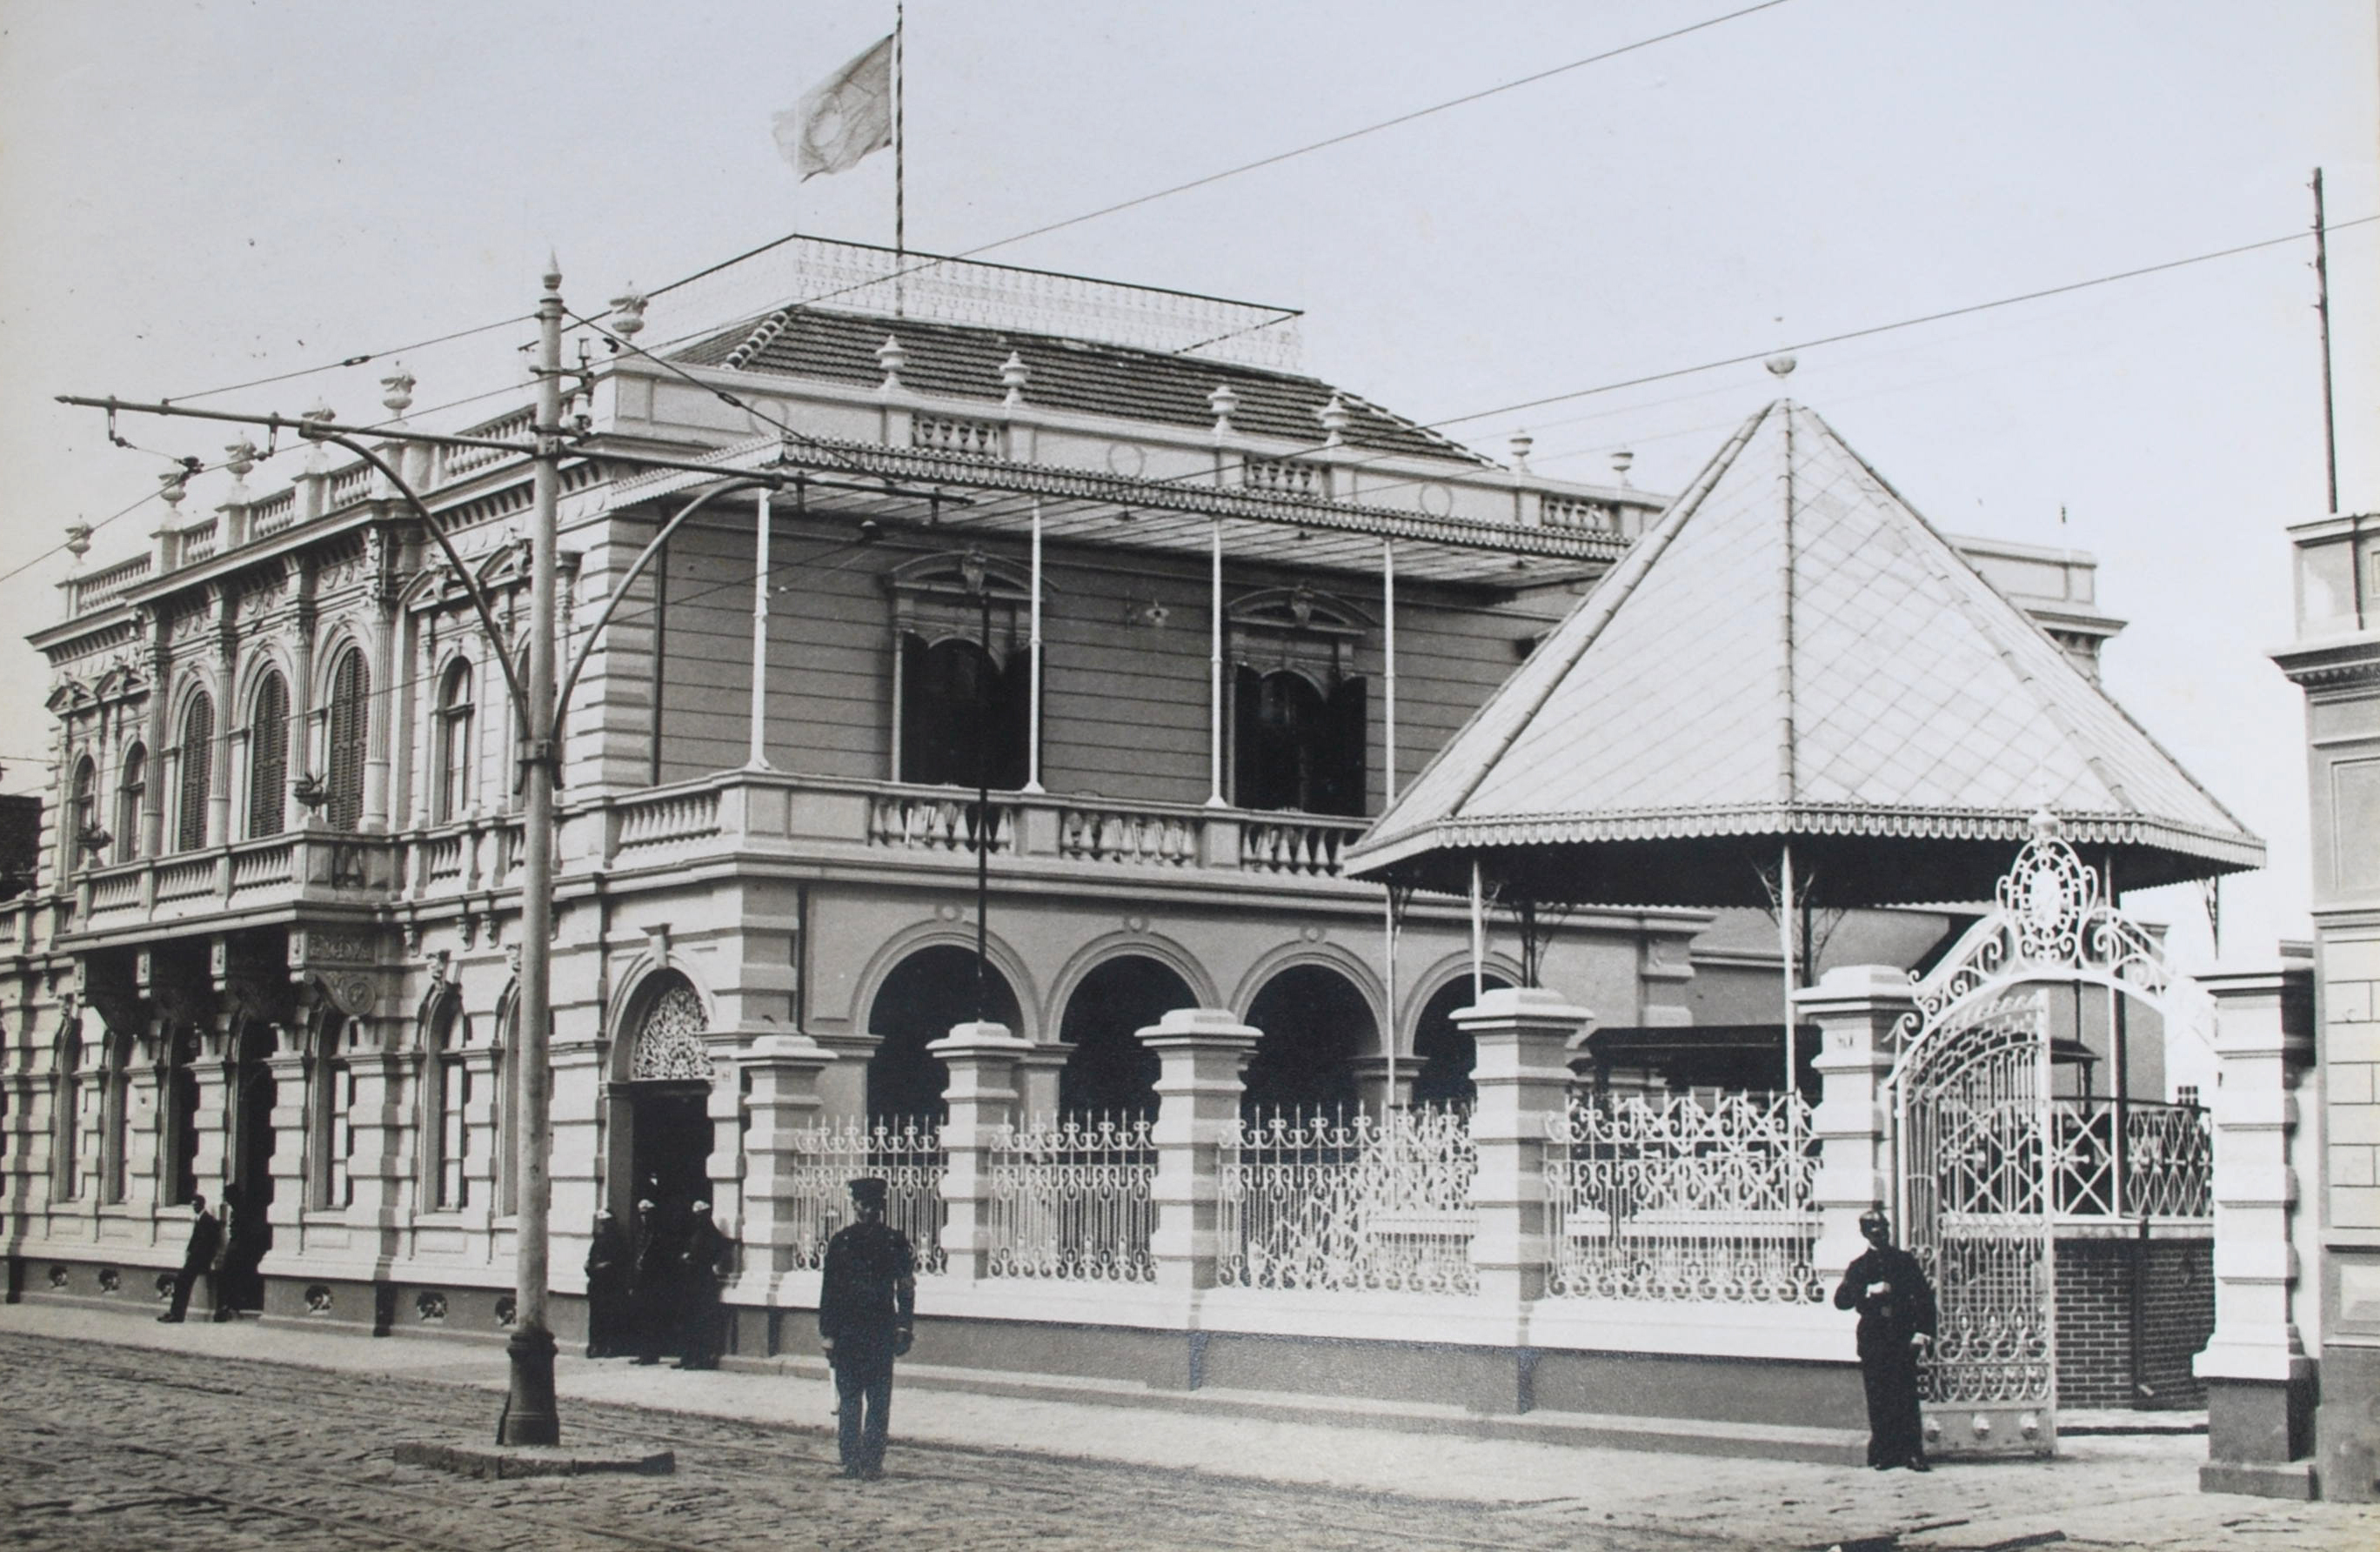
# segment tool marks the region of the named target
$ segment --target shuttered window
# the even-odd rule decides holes
[[[363,776],[368,725],[369,677],[360,652],[351,649],[341,657],[333,673],[329,711],[326,783],[326,819],[334,830],[353,831],[358,828],[362,811]]]
[[[250,729],[250,777],[248,831],[252,838],[280,835],[285,828],[287,793],[288,700],[285,685],[278,673],[268,673],[259,687],[254,699]]]
[[[179,765],[180,788],[176,831],[176,849],[186,851],[202,848],[207,843],[207,811],[211,795],[214,721],[211,699],[204,693],[193,697],[185,714]]]

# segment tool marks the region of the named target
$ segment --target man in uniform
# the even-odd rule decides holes
[[[597,1211],[585,1267],[589,1316],[588,1358],[603,1358],[620,1355],[628,1346],[626,1331],[632,1255],[626,1234],[611,1210]]]
[[[653,1199],[647,1197],[637,1202],[629,1298],[638,1365],[657,1364],[664,1350],[674,1344],[678,1324],[677,1294],[679,1283],[678,1248]]]
[[[207,1199],[202,1195],[193,1195],[190,1205],[195,1218],[183,1261],[174,1279],[169,1310],[157,1317],[160,1323],[183,1323],[194,1286],[201,1274],[209,1278],[211,1292],[221,1292],[214,1287],[216,1260],[224,1243],[224,1231],[221,1219],[209,1211]]]
[[[1902,1465],[1918,1472],[1927,1471],[1919,1406],[1917,1361],[1935,1338],[1937,1319],[1935,1294],[1916,1257],[1892,1243],[1889,1219],[1880,1205],[1862,1216],[1859,1228],[1871,1247],[1851,1263],[1834,1296],[1835,1306],[1859,1311],[1856,1339],[1871,1431],[1867,1462],[1877,1471]]]
[[[681,1291],[685,1311],[678,1367],[682,1369],[715,1369],[724,1346],[722,1290],[733,1272],[733,1243],[715,1224],[709,1202],[693,1202],[681,1256]]]
[[[823,1352],[833,1369],[839,1402],[839,1446],[843,1476],[880,1480],[888,1430],[893,1360],[910,1350],[914,1325],[915,1269],[913,1251],[903,1233],[884,1223],[888,1184],[882,1179],[862,1178],[848,1182],[858,1220],[839,1231],[829,1243],[823,1266],[819,1319]]]

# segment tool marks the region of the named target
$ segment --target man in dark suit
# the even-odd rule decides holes
[[[589,1315],[588,1358],[603,1358],[620,1355],[629,1346],[627,1313],[633,1256],[627,1237],[613,1212],[602,1210],[596,1212],[585,1269]]]
[[[678,1367],[685,1369],[715,1369],[725,1346],[722,1291],[733,1273],[734,1244],[713,1221],[709,1202],[698,1201],[692,1205],[681,1258],[681,1296],[684,1302],[684,1322]]]
[[[848,1182],[857,1219],[837,1232],[828,1245],[822,1273],[819,1321],[824,1353],[833,1369],[839,1402],[838,1441],[844,1476],[880,1480],[888,1432],[893,1359],[909,1352],[914,1327],[915,1258],[905,1236],[884,1222],[888,1185],[882,1179],[862,1178]]]
[[[664,1351],[674,1345],[679,1319],[678,1291],[681,1282],[677,1239],[661,1215],[655,1201],[649,1197],[638,1201],[634,1231],[630,1300],[633,1316],[637,1364],[657,1364]]]
[[[209,1279],[211,1292],[214,1292],[215,1263],[223,1245],[224,1232],[221,1219],[210,1211],[204,1195],[193,1195],[190,1203],[194,1219],[183,1262],[174,1279],[169,1310],[156,1318],[162,1323],[182,1323],[185,1319],[194,1284],[202,1274]]]
[[[1867,1461],[1877,1471],[1902,1465],[1920,1473],[1930,1469],[1925,1454],[1918,1390],[1918,1361],[1936,1336],[1937,1316],[1934,1291],[1915,1256],[1892,1244],[1889,1219],[1880,1205],[1863,1216],[1859,1227],[1870,1248],[1851,1263],[1833,1298],[1836,1307],[1859,1312],[1856,1338],[1871,1430]]]

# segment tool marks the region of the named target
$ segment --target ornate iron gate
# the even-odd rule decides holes
[[[2054,1451],[2056,1388],[2055,1255],[2051,1212],[2048,1022],[2045,996],[2034,990],[2010,993],[1977,1007],[1912,1050],[1897,1084],[1899,1224],[1937,1291],[1938,1337],[1919,1375],[1928,1449],[1945,1454]]]
[[[2100,878],[2061,836],[2056,817],[2044,812],[1998,887],[1994,909],[1974,924],[1935,970],[1914,987],[1915,1010],[1902,1020],[1891,1080],[1897,1222],[1937,1285],[1940,1337],[1920,1373],[1929,1449],[1947,1454],[2055,1453],[2057,1428],[2056,1224],[2061,1172],[2073,1169],[2071,1140],[2058,1129],[2053,1099],[2048,985],[2096,986],[2159,1012],[2168,1038],[2184,1030],[2211,1042],[2211,1004],[2201,990],[2170,972],[2155,936],[2113,907]]]

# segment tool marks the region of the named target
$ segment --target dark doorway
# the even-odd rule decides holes
[[[881,1042],[868,1064],[867,1106],[871,1121],[892,1118],[939,1121],[944,1114],[943,1090],[948,1077],[946,1064],[926,1053],[926,1045],[947,1036],[953,1025],[977,1019],[977,960],[972,949],[948,944],[925,947],[905,959],[889,974],[870,1010],[868,1028]],[[996,968],[986,966],[984,1016],[1018,1032],[1022,1018],[1014,992]]]
[[[1317,964],[1286,969],[1268,981],[1250,1007],[1246,1021],[1263,1033],[1246,1070],[1242,1109],[1248,1114],[1353,1112],[1358,1102],[1355,1060],[1378,1047],[1377,1021],[1360,990],[1341,973]]]
[[[1176,972],[1160,962],[1140,955],[1110,960],[1089,972],[1069,999],[1060,1026],[1060,1039],[1072,1048],[1060,1077],[1059,1106],[1062,1114],[1103,1113],[1154,1116],[1158,1103],[1155,1085],[1161,1066],[1159,1058],[1136,1038],[1136,1030],[1158,1023],[1168,1011],[1196,1006],[1196,994]]]
[[[708,1200],[711,1190],[707,1164],[714,1144],[713,1124],[708,1113],[709,1087],[698,1083],[643,1083],[628,1085],[627,1102],[631,1166],[636,1197],[655,1200],[664,1222],[678,1221],[694,1201]],[[623,1223],[634,1222],[634,1200],[614,1203],[613,1210]]]
[[[225,1309],[261,1310],[264,1288],[260,1266],[273,1243],[269,1210],[276,1196],[272,1166],[277,1141],[272,1119],[277,1101],[277,1083],[266,1060],[275,1038],[269,1028],[250,1022],[238,1032],[233,1075],[232,1122],[225,1204],[228,1210],[219,1303]]]
[[[1414,1044],[1415,1071],[1410,1100],[1415,1105],[1470,1106],[1476,1097],[1471,1074],[1475,1060],[1475,1040],[1454,1024],[1452,1013],[1475,1002],[1474,981],[1466,975],[1442,988],[1427,1001],[1415,1026]],[[1511,984],[1502,977],[1488,975],[1481,983],[1488,990],[1503,989]]]
[[[197,1031],[179,1026],[171,1033],[168,1046],[166,1134],[164,1162],[168,1206],[186,1205],[199,1190],[197,1165],[200,1124],[200,1086],[195,1068],[200,1055],[200,1042]]]

